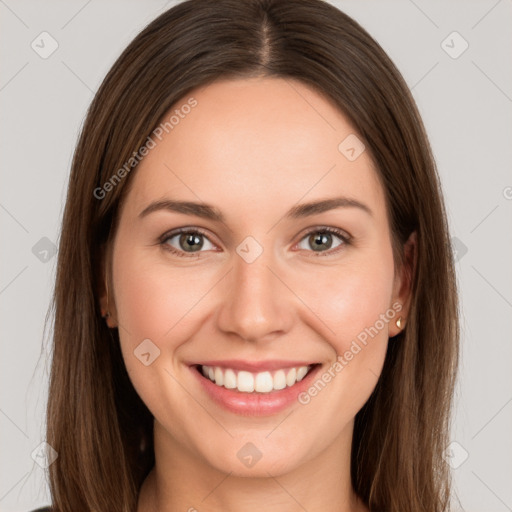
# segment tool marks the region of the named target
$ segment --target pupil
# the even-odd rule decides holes
[[[332,238],[331,234],[327,233],[318,233],[311,236],[310,239],[311,244],[314,250],[316,251],[324,249],[329,249],[332,244]],[[315,248],[315,245],[320,246],[324,246],[319,248]]]
[[[195,234],[182,234],[180,237],[180,243],[187,252],[191,247],[192,249],[191,253],[194,249],[194,246],[200,249],[203,245],[202,236]]]

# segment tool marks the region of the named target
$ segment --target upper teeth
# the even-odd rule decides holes
[[[257,373],[253,373],[245,371],[239,371],[203,365],[201,368],[204,376],[208,378],[218,386],[222,386],[228,389],[233,389],[237,388],[239,392],[255,392],[266,393],[275,390],[280,390],[294,385],[297,381],[301,381],[308,372],[311,366],[303,366],[295,368],[284,369],[280,369],[274,372],[265,371]]]

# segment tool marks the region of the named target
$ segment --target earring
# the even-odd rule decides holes
[[[399,317],[396,321],[396,326],[400,329],[401,329],[403,325],[402,322],[402,317]]]

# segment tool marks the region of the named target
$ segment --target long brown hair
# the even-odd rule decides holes
[[[449,509],[450,471],[442,456],[448,440],[453,389],[458,359],[458,309],[452,252],[439,178],[422,121],[405,81],[384,51],[357,22],[322,0],[188,0],[173,7],[148,25],[123,52],[104,79],[88,111],[73,159],[59,245],[57,274],[52,309],[55,321],[47,418],[47,441],[59,454],[49,469],[50,486],[55,512],[134,512],[141,484],[154,464],[152,416],[133,388],[123,363],[117,330],[108,328],[100,313],[99,301],[108,253],[116,228],[120,206],[137,167],[132,158],[173,105],[195,88],[219,79],[264,76],[300,80],[332,100],[349,119],[369,150],[385,190],[396,266],[403,262],[403,245],[414,230],[417,235],[417,261],[412,283],[412,300],[406,328],[390,343],[382,374],[372,395],[356,417],[352,449],[351,470],[353,488],[372,511],[401,512],[441,512]],[[124,175],[106,190],[104,186],[124,165]]]

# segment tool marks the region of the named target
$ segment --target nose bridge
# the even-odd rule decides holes
[[[291,312],[287,306],[285,296],[286,292],[285,288],[270,269],[274,267],[271,249],[259,250],[250,239],[247,244],[241,243],[233,257],[233,269],[229,274],[229,278],[226,293],[222,301],[221,310],[218,317],[219,328],[226,332],[232,332],[247,340],[257,341],[277,332],[287,330],[289,326]]]

